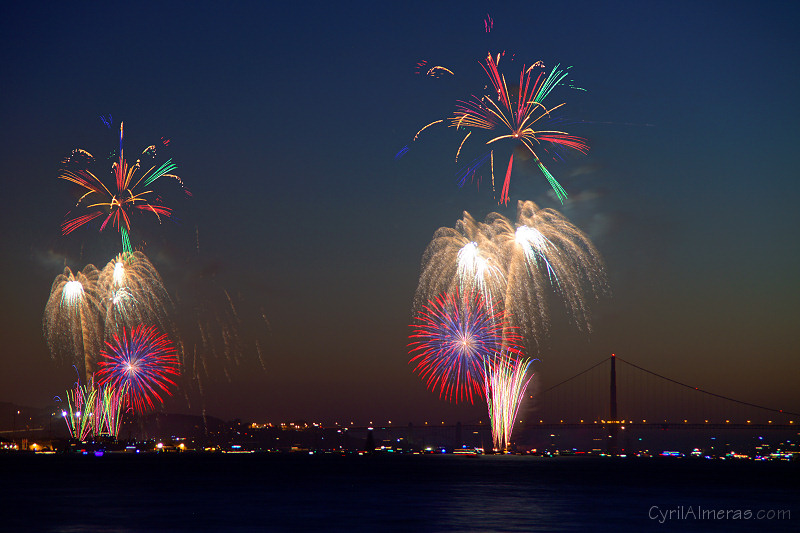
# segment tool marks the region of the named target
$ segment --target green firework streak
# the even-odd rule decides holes
[[[120,232],[122,244],[122,249],[123,253],[132,253],[132,249],[127,229],[121,225],[120,228]]]
[[[143,186],[145,187],[152,183],[159,178],[167,173],[177,169],[177,165],[173,164],[171,159],[170,159],[164,163],[151,175],[144,181]]]
[[[538,166],[547,179],[557,196],[562,205],[567,197],[567,193],[559,183],[554,177],[541,162],[542,161],[537,161]]]

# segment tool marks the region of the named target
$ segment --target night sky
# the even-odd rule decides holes
[[[17,3],[0,21],[2,92],[0,104],[0,173],[2,177],[0,323],[0,401],[43,407],[74,382],[74,370],[50,358],[42,333],[42,315],[52,282],[65,266],[104,265],[119,249],[117,235],[84,229],[62,238],[59,225],[73,204],[74,189],[56,178],[62,159],[77,147],[101,154],[113,150],[120,119],[125,122],[126,148],[142,148],[164,137],[193,199],[175,202],[176,218],[161,225],[142,218],[138,237],[172,293],[191,290],[191,279],[229,290],[244,317],[265,313],[270,327],[262,342],[264,366],[250,353],[208,385],[202,400],[189,405],[179,392],[165,404],[167,411],[198,413],[202,402],[214,417],[266,421],[474,421],[485,415],[485,406],[451,405],[429,391],[408,364],[407,339],[421,256],[436,228],[454,225],[465,209],[478,219],[495,210],[513,218],[517,199],[559,209],[592,238],[605,260],[613,296],[596,305],[591,335],[581,334],[554,311],[552,337],[538,357],[532,392],[549,387],[613,353],[653,371],[740,400],[799,412],[800,269],[798,141],[800,80],[799,9],[790,2],[449,2],[285,3],[276,8],[262,2],[136,3],[130,6]],[[485,181],[457,187],[454,155],[461,137],[451,129],[430,130],[399,161],[393,158],[421,126],[451,113],[455,99],[468,97],[482,81],[479,62],[488,51],[504,51],[525,62],[572,65],[572,77],[586,92],[559,89],[575,133],[589,139],[590,154],[547,165],[570,195],[562,208],[539,173],[522,166],[513,174],[509,207],[497,206]],[[415,74],[415,64],[422,59],[453,69],[455,78],[435,79]],[[117,129],[106,129],[99,117],[110,113]],[[487,12],[495,20],[492,33],[483,31]],[[242,335],[261,335],[248,325]]]

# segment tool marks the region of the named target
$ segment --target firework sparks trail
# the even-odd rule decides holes
[[[459,186],[463,186],[468,178],[473,179],[475,176],[477,171],[491,156],[491,150],[482,156],[476,159],[470,163],[470,165],[463,169],[458,173],[457,178]]]
[[[410,338],[409,350],[412,357],[409,363],[416,363],[414,370],[421,376],[431,390],[439,390],[440,397],[455,402],[468,400],[471,404],[475,397],[485,397],[485,369],[501,350],[504,344],[509,353],[521,353],[522,339],[507,327],[505,317],[500,313],[493,314],[485,304],[483,298],[477,293],[461,295],[456,293],[440,295],[428,302],[416,318]]]
[[[98,434],[108,435],[116,438],[119,434],[124,412],[128,411],[124,407],[126,400],[127,386],[125,383],[121,388],[117,388],[110,386],[100,387],[96,397],[97,401],[96,411],[101,414],[97,429]]]
[[[152,213],[160,223],[162,219],[171,217],[172,209],[163,204],[161,196],[149,187],[161,178],[172,178],[178,183],[188,197],[192,195],[184,186],[180,178],[172,172],[178,167],[170,159],[160,165],[154,164],[139,175],[139,170],[147,167],[143,159],[154,160],[156,155],[156,145],[148,146],[132,165],[124,158],[124,132],[123,123],[120,123],[119,150],[118,158],[110,168],[114,178],[113,184],[107,184],[101,174],[93,170],[97,163],[95,157],[85,150],[77,149],[62,162],[64,167],[57,178],[76,184],[82,193],[75,207],[83,209],[88,212],[70,218],[70,213],[61,225],[62,233],[66,235],[96,219],[102,218],[100,232],[110,223],[120,234],[123,252],[132,252],[129,236],[133,212]]]
[[[67,408],[61,412],[68,429],[71,438],[81,441],[85,441],[91,433],[93,428],[97,391],[90,380],[87,385],[81,385],[76,381],[74,388],[67,391],[66,395],[67,399]]]
[[[438,65],[430,67],[429,68],[427,60],[419,60],[415,67],[415,74],[423,74],[428,77],[439,78],[448,74],[454,76],[455,74],[449,68]]]
[[[106,340],[124,327],[131,329],[139,324],[153,324],[175,337],[175,329],[170,319],[173,309],[172,303],[159,274],[145,254],[137,251],[118,254],[115,258],[108,262],[99,275],[98,286],[101,297]]]
[[[68,267],[54,280],[45,310],[43,322],[44,333],[52,358],[69,361],[82,369],[87,383],[94,371],[95,362],[94,358],[99,346],[101,331],[99,320],[100,310],[100,297],[97,289],[99,273],[93,265],[88,265],[81,271],[73,273]]]
[[[486,398],[493,438],[493,445],[496,450],[507,450],[510,444],[514,425],[518,412],[524,398],[526,389],[532,377],[527,375],[528,370],[533,360],[509,356],[505,353],[493,362],[487,363],[486,373],[488,394]]]
[[[493,308],[495,300],[503,294],[506,282],[501,264],[496,263],[497,253],[496,246],[491,241],[483,226],[465,212],[463,218],[457,222],[454,228],[441,228],[436,231],[431,242],[423,255],[422,270],[415,299],[415,309],[419,310],[424,303],[439,294],[459,292],[465,294],[476,292],[481,295],[489,308]]]
[[[171,377],[180,375],[180,365],[177,352],[173,344],[166,335],[161,333],[154,326],[140,326],[129,331],[125,328],[110,341],[106,341],[106,346],[100,353],[99,370],[97,374],[98,384],[112,386],[117,389],[126,388],[126,405],[130,406],[134,412],[143,412],[154,407],[154,399],[163,402],[162,394],[171,395],[169,385],[176,386]]]
[[[591,304],[609,291],[602,260],[598,251],[586,235],[559,212],[553,209],[541,209],[533,202],[527,201],[518,203],[516,224],[512,224],[509,220],[495,213],[489,215],[485,222],[491,227],[492,239],[497,245],[503,255],[508,283],[504,302],[509,313],[520,319],[519,325],[523,331],[535,337],[538,330],[532,326],[538,323],[541,334],[546,334],[549,326],[548,294],[553,293],[562,301],[572,320],[579,330],[591,331]]]
[[[422,127],[415,135],[412,141],[416,141],[419,137],[420,134],[425,130],[430,127],[440,123],[444,122],[443,118],[438,120],[434,121]]]
[[[180,338],[179,347],[182,368],[181,385],[185,392],[201,401],[205,393],[214,382],[235,380],[238,372],[260,368],[264,370],[269,367],[268,352],[270,334],[268,321],[262,308],[254,309],[253,302],[238,292],[230,292],[222,286],[212,265],[194,261],[181,268],[182,284],[175,292],[175,307],[174,322]]]
[[[447,74],[454,76],[455,74],[449,69],[443,66],[437,66],[431,67],[426,73],[427,76],[437,78],[441,77]]]
[[[84,442],[90,436],[111,436],[116,438],[119,433],[124,412],[123,407],[125,387],[118,389],[111,387],[97,386],[92,378],[84,386],[77,381],[73,388],[66,392],[67,403],[61,414],[65,421],[71,438]],[[60,402],[61,398],[55,397]]]
[[[485,246],[480,248],[477,242],[471,241],[466,244],[458,251],[456,263],[456,277],[459,289],[463,292],[475,290],[484,298],[490,311],[494,309],[493,289],[499,285],[505,282],[505,276],[501,266],[497,264],[493,257],[485,253]]]

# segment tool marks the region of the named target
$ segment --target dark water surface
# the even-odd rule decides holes
[[[512,456],[485,456],[477,457],[393,455],[367,456],[236,454],[216,455],[184,454],[73,456],[8,454],[0,456],[0,531],[69,532],[133,532],[380,531],[800,531],[800,464],[731,462],[678,459],[545,458]],[[791,510],[791,519],[756,519],[757,511]],[[699,518],[699,510],[729,512],[730,519]],[[659,516],[672,510],[672,516],[660,521]],[[743,516],[748,509],[754,514],[749,521]],[[734,519],[736,509],[742,512],[742,518]]]

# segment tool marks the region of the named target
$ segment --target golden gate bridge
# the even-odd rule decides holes
[[[660,428],[725,427],[735,429],[755,428],[764,429],[793,429],[800,421],[800,413],[760,405],[708,391],[653,372],[613,354],[589,368],[545,390],[540,394],[532,414],[539,413],[538,423],[550,425],[575,424],[624,424],[650,425]]]
[[[617,454],[619,430],[637,430],[649,429],[664,430],[731,430],[790,431],[797,430],[800,419],[799,413],[756,404],[706,390],[657,373],[612,354],[581,372],[550,387],[533,399],[535,403],[527,412],[530,419],[524,424],[542,429],[578,429],[594,425],[608,430],[608,453]]]
[[[642,430],[676,430],[683,434],[687,432],[723,434],[727,431],[790,432],[796,436],[800,429],[800,413],[761,405],[709,391],[660,374],[612,354],[588,368],[538,393],[530,392],[516,420],[513,442],[522,443],[545,440],[541,436],[564,430],[594,434],[595,447],[613,455],[620,453],[620,432],[642,434]],[[486,423],[446,425],[427,424],[423,426],[350,428],[351,432],[374,431],[378,440],[394,441],[399,438],[429,443],[444,442],[459,443],[492,442]]]

